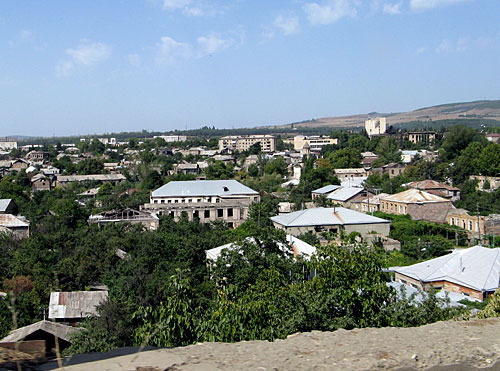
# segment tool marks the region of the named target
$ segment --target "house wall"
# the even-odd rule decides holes
[[[344,229],[347,234],[354,232],[359,232],[362,236],[371,234],[371,232],[375,232],[385,237],[389,236],[390,228],[390,222],[386,223],[361,224],[344,225]]]
[[[339,233],[340,230],[342,230],[347,234],[354,232],[358,232],[362,235],[368,235],[373,231],[385,237],[389,236],[390,223],[357,224],[347,225],[306,226],[290,227],[286,227],[278,223],[274,222],[273,223],[276,229],[284,230],[287,234],[291,234],[297,237],[302,234],[309,232],[319,235],[324,232],[328,232]]]
[[[452,208],[453,206],[451,202],[438,202],[416,203],[407,203],[384,200],[380,200],[380,211],[387,213],[398,215],[410,215],[415,220],[425,220],[437,222],[446,222],[445,216],[448,210]]]
[[[184,211],[190,221],[198,218],[201,223],[207,223],[221,220],[227,223],[232,227],[236,227],[242,224],[248,218],[250,205],[254,202],[251,200],[226,200],[219,203],[204,202],[200,203],[151,203],[143,205],[141,209],[156,213],[158,215],[171,215],[176,222],[181,218]]]
[[[428,282],[423,283],[420,281],[407,276],[397,272],[395,272],[395,281],[406,284],[424,291],[428,291],[434,288],[440,289],[441,288],[448,292],[452,292],[462,294],[478,300],[483,301],[483,293],[479,291],[450,282],[446,281],[442,281]]]
[[[38,180],[32,183],[32,191],[39,191],[50,190],[51,188],[51,184],[50,180],[46,179],[41,179],[43,180]]]
[[[466,214],[458,214],[448,213],[447,219],[447,223],[453,226],[457,226],[471,232],[479,232],[484,235],[485,233],[485,217],[481,216],[479,217],[479,221],[477,216],[473,216]]]

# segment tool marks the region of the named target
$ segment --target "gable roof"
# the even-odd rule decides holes
[[[82,329],[62,324],[44,320],[43,320],[27,326],[11,331],[9,335],[0,340],[3,342],[10,342],[21,341],[27,337],[35,332],[40,330],[48,333],[69,342],[72,334],[81,330]]]
[[[454,283],[480,291],[495,291],[499,286],[500,264],[500,248],[493,249],[480,246],[477,246],[466,249],[456,250],[450,254],[406,267],[393,267],[391,270],[423,282],[446,281]]]
[[[356,187],[341,187],[335,190],[327,196],[327,199],[331,199],[331,200],[344,202],[365,191],[364,188]]]
[[[322,187],[312,191],[312,193],[325,194],[329,193],[341,187],[339,186],[341,185],[328,185],[323,187]]]
[[[316,247],[313,246],[305,242],[294,236],[287,234],[286,239],[288,244],[278,243],[278,247],[283,251],[287,251],[290,247],[294,256],[302,255],[306,258],[310,258],[316,251]],[[230,243],[205,251],[207,260],[216,261],[220,256],[223,250],[228,249],[235,249],[240,246],[236,243]],[[251,243],[256,243],[255,239],[252,237],[247,237],[244,242]]]
[[[10,205],[14,203],[12,199],[0,199],[0,212],[6,212]]]
[[[341,207],[333,208],[321,208],[312,208],[277,216],[271,217],[272,221],[277,223],[286,227],[313,226],[336,225],[369,224],[390,223],[390,221]]]
[[[257,195],[259,193],[235,180],[196,180],[194,181],[172,181],[153,191],[151,196],[154,197],[199,196],[228,196],[244,194],[245,195]]]
[[[454,187],[441,183],[438,182],[434,180],[426,179],[428,180],[419,181],[415,181],[408,184],[409,188],[415,188],[423,190],[441,189],[445,189],[449,190],[458,191],[461,189]]]
[[[30,222],[23,218],[9,214],[0,214],[0,227],[13,228],[24,227],[28,227],[30,226]]]
[[[451,201],[442,197],[435,195],[429,193],[415,188],[411,188],[407,190],[381,199],[384,201],[389,201],[407,203],[432,203],[447,202],[451,202]]]

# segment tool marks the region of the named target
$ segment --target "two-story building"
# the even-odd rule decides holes
[[[150,198],[150,203],[143,205],[141,209],[161,215],[170,215],[177,221],[185,212],[189,220],[198,219],[201,223],[219,220],[225,221],[230,227],[237,227],[248,218],[249,208],[252,203],[261,201],[259,193],[235,180],[197,180],[193,181],[172,181],[152,192]]]
[[[451,200],[417,189],[412,188],[405,191],[380,199],[380,211],[386,213],[401,215],[410,215],[415,220],[424,220],[436,222],[445,223],[447,214],[449,210],[454,208]]]

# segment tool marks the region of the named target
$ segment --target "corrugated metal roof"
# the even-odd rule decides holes
[[[227,196],[244,194],[242,195],[258,195],[258,192],[257,192],[235,180],[196,180],[194,181],[172,181],[152,192],[152,197],[165,197],[188,196]]]
[[[70,175],[66,176],[62,175],[57,175],[57,182],[90,181],[111,181],[126,180],[126,177],[121,174],[93,174],[89,175]]]
[[[329,193],[341,187],[339,186],[341,185],[328,185],[323,187],[322,187],[312,191],[312,193],[325,194]]]
[[[334,172],[337,174],[365,174],[367,171],[363,168],[345,168],[343,169],[334,169]]]
[[[289,248],[291,248],[294,256],[302,255],[306,258],[310,258],[316,251],[316,247],[309,244],[292,235],[288,234],[286,238],[288,246],[281,243],[278,243],[279,248],[283,251],[289,251]],[[239,245],[235,243],[229,243],[206,251],[206,256],[208,260],[216,261],[220,256],[223,250],[228,249],[234,249],[239,247]],[[251,243],[255,243],[255,239],[252,237],[247,237],[244,242]]]
[[[31,334],[35,333],[35,332],[40,330],[46,332],[64,340],[69,342],[72,334],[81,330],[82,329],[49,321],[43,320],[32,324],[12,331],[9,335],[0,340],[3,342],[10,342],[21,341]]]
[[[466,249],[456,250],[450,254],[406,267],[396,267],[390,268],[394,271],[418,280],[424,282],[446,281],[454,283],[480,291],[494,291],[499,287],[500,267],[500,248],[493,249],[480,246],[477,246]]]
[[[327,196],[327,199],[330,199],[334,201],[339,201],[343,202],[348,200],[355,196],[364,191],[364,189],[359,187],[341,187],[331,193]]]
[[[52,292],[50,296],[49,309],[49,319],[61,319],[82,318],[98,314],[96,308],[96,307],[107,299],[108,295],[108,291],[76,291],[74,292]]]
[[[352,210],[340,207],[335,208],[314,208],[302,210],[287,214],[271,217],[272,221],[277,223],[286,227],[314,226],[335,225],[369,224],[390,223],[390,221],[379,218]]]
[[[450,190],[457,191],[461,190],[459,188],[450,186],[446,184],[440,183],[436,181],[427,179],[429,180],[417,181],[415,181],[408,184],[409,187],[423,190],[434,189],[445,189]]]
[[[5,212],[11,203],[12,201],[13,203],[12,199],[0,199],[0,212]]]
[[[411,189],[389,196],[382,199],[382,200],[387,201],[407,203],[420,203],[443,202],[451,202],[446,199],[415,188],[411,188]]]
[[[370,197],[368,197],[365,199],[357,201],[353,201],[353,203],[367,203],[371,204],[376,205],[380,204],[380,199],[382,199],[390,195],[386,193],[380,193],[380,194]]]
[[[22,219],[19,217],[15,216],[11,214],[0,214],[0,227],[10,228],[25,227],[29,227],[30,223],[26,219]]]

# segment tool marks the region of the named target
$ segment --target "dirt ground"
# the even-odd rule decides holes
[[[451,370],[445,365],[461,365],[461,369],[472,367],[497,369],[500,364],[500,319],[488,319],[482,320],[441,322],[416,328],[393,328],[342,330],[332,332],[315,332],[294,334],[285,339],[272,342],[262,341],[254,341],[234,343],[202,343],[185,347],[149,351],[105,360],[66,367],[65,370],[142,370],[146,371],[167,370],[361,370],[384,369],[424,369],[431,368]]]

